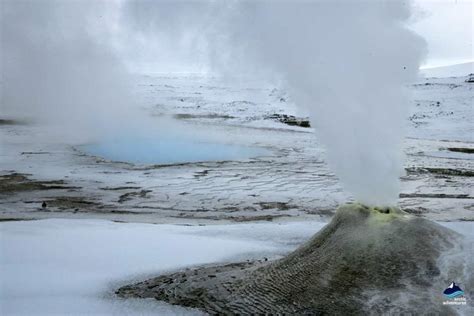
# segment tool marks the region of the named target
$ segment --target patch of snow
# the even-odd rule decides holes
[[[467,62],[463,63],[450,65],[434,67],[420,68],[420,72],[424,77],[429,78],[434,77],[438,78],[451,77],[467,76],[471,73],[474,73],[474,61],[470,61],[472,62]]]
[[[170,305],[153,300],[117,299],[112,292],[121,285],[169,271],[182,269],[189,266],[217,262],[243,260],[275,255],[290,251],[326,224],[322,222],[308,222],[277,224],[273,223],[205,226],[188,226],[118,223],[101,220],[73,220],[50,219],[38,221],[8,222],[0,223],[0,315],[96,314],[119,315],[139,314],[144,315],[189,315],[200,314],[198,311]]]

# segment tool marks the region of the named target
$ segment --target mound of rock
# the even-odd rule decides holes
[[[456,312],[443,303],[442,292],[451,281],[446,273],[446,260],[443,261],[443,269],[439,268],[442,259],[459,241],[460,235],[431,221],[410,215],[396,208],[373,208],[358,204],[349,204],[339,208],[329,224],[298,249],[280,260],[238,263],[193,269],[163,276],[120,288],[116,293],[122,297],[154,298],[174,304],[198,308],[210,314],[308,314],[312,315],[413,314],[451,314]]]

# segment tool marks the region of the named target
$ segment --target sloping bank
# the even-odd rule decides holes
[[[121,297],[155,298],[169,303],[198,308],[211,314],[321,314],[339,315],[400,313],[421,314],[456,314],[458,310],[443,304],[442,290],[454,279],[459,278],[463,271],[472,271],[472,267],[466,267],[465,257],[458,255],[462,242],[459,234],[434,222],[410,215],[396,208],[372,208],[358,204],[349,204],[339,208],[331,222],[306,243],[282,259],[271,262],[265,260],[210,267],[204,267],[162,276],[136,284],[123,287],[116,292]],[[468,287],[473,284],[472,275],[470,280],[462,280]]]

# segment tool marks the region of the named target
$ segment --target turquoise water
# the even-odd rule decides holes
[[[268,150],[262,148],[216,143],[211,143],[180,139],[148,139],[122,138],[91,144],[83,145],[79,148],[88,154],[104,158],[108,160],[126,162],[138,164],[169,164],[211,161],[238,160],[251,158],[268,154]]]

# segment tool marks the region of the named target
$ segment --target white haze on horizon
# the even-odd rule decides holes
[[[2,93],[1,98],[2,113],[32,117],[48,124],[64,122],[71,131],[82,133],[92,130],[99,134],[111,126],[132,128],[135,116],[129,114],[128,106],[132,103],[130,76],[120,56],[137,56],[153,58],[151,47],[169,44],[171,49],[185,64],[197,54],[203,66],[228,76],[242,73],[253,74],[269,81],[283,80],[296,104],[309,112],[317,135],[326,146],[330,165],[345,187],[357,200],[372,204],[396,204],[399,190],[399,177],[403,171],[402,141],[408,101],[404,86],[415,80],[426,49],[424,41],[406,28],[411,6],[405,1],[362,1],[272,2],[222,1],[210,2],[124,1],[115,2],[99,1],[2,1]]]

